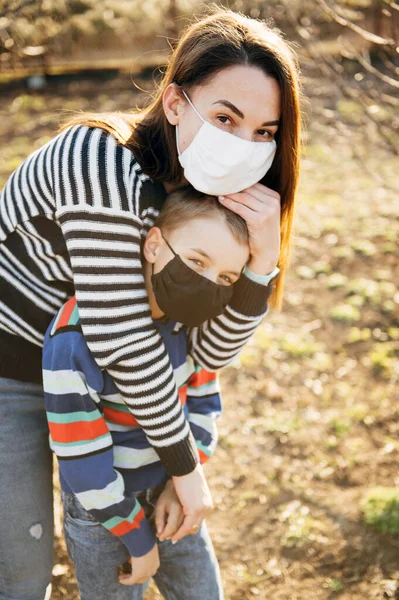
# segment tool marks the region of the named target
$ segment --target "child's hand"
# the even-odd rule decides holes
[[[184,520],[183,508],[179,500],[172,480],[169,480],[158,499],[155,510],[155,516],[156,534],[160,541],[170,538],[180,527]]]
[[[156,573],[160,565],[158,547],[156,543],[152,549],[145,555],[141,557],[131,557],[130,562],[132,566],[132,574],[123,574],[119,575],[119,582],[124,585],[130,585],[144,583]]]

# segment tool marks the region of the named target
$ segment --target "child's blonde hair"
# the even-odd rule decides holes
[[[198,191],[189,184],[174,191],[168,196],[154,225],[166,232],[174,231],[188,222],[198,218],[207,219],[211,219],[217,217],[223,219],[234,237],[241,245],[249,245],[249,236],[246,223],[243,218],[221,204],[215,196],[205,194]]]

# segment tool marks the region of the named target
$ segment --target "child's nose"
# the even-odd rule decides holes
[[[213,282],[215,282],[216,283],[218,278],[218,274],[214,269],[210,268],[208,268],[202,272],[202,275]]]

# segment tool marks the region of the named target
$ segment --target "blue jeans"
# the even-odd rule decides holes
[[[119,568],[131,557],[123,543],[94,519],[83,507],[74,495],[63,493],[64,517],[64,530],[69,554],[74,563],[80,594],[82,600],[142,600],[149,583],[126,586],[119,583],[118,578]],[[154,577],[156,583],[165,600],[224,600],[218,564],[205,523],[203,523],[197,534],[188,536],[174,545],[168,540],[158,543],[160,558],[160,567]],[[147,494],[147,501],[140,500],[146,514],[150,521],[156,499]]]
[[[44,600],[50,582],[53,563],[53,508],[52,485],[52,455],[49,448],[47,424],[42,385],[27,383],[0,377],[0,577],[0,600]]]

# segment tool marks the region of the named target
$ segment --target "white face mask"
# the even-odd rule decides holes
[[[182,90],[191,106],[203,123],[189,146],[180,155],[178,139],[178,126],[176,126],[176,140],[180,163],[184,170],[184,175],[187,180],[197,190],[210,195],[226,195],[238,192],[253,185],[261,180],[271,167],[276,151],[276,144],[275,140],[268,142],[255,142],[243,139],[220,129],[202,118],[184,91]]]

